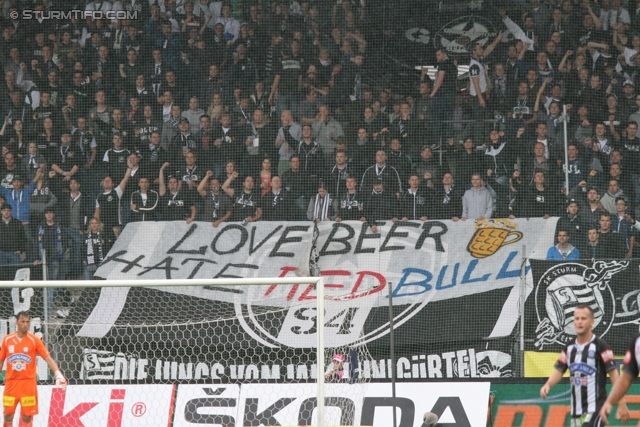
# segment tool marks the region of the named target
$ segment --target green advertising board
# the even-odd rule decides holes
[[[551,391],[546,399],[542,399],[539,392],[545,380],[538,382],[516,383],[507,384],[501,383],[493,383],[491,388],[494,399],[491,408],[491,415],[492,425],[498,427],[561,427],[570,425],[570,386],[568,382],[564,382],[555,386]],[[625,398],[630,412],[631,419],[625,424],[615,418],[616,405],[609,419],[609,425],[616,426],[636,426],[640,417],[640,384],[633,384],[630,390]],[[612,386],[608,385],[608,392]]]

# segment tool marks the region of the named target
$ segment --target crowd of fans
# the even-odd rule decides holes
[[[0,89],[2,164],[0,172],[0,209],[4,226],[0,228],[0,264],[41,261],[46,253],[49,279],[91,277],[124,226],[135,221],[207,221],[211,223],[302,220],[321,221],[363,220],[376,232],[378,221],[449,219],[465,221],[501,217],[562,217],[558,227],[589,256],[632,256],[635,243],[635,212],[640,202],[640,96],[635,93],[640,84],[640,19],[636,5],[619,0],[528,0],[485,11],[496,22],[497,32],[480,43],[469,35],[458,39],[469,55],[452,57],[445,47],[435,51],[435,74],[425,67],[415,75],[415,84],[404,93],[372,78],[382,62],[381,46],[398,35],[394,23],[402,19],[390,3],[365,0],[244,1],[237,4],[205,0],[6,1],[2,3],[0,58],[5,77]],[[48,19],[56,10],[125,11],[134,19],[90,18]],[[592,250],[591,225],[601,234],[616,233],[613,253]],[[469,65],[468,76],[459,77],[458,65]],[[561,240],[558,253],[569,253]],[[22,19],[26,10],[37,19]]]

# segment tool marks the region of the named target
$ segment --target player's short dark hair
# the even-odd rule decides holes
[[[27,311],[21,311],[16,314],[16,320],[18,320],[22,317],[27,317],[25,318],[31,319],[31,314]]]
[[[563,228],[559,229],[558,228],[556,235],[557,235],[561,232],[567,233],[569,236],[569,231],[567,229]]]
[[[591,318],[593,319],[594,317],[594,310],[588,305],[582,304],[578,306],[577,306],[574,311],[580,309],[584,309],[588,311]]]

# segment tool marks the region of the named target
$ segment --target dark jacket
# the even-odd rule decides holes
[[[263,215],[261,219],[268,221],[287,221],[292,219],[292,213],[294,209],[293,199],[289,191],[283,188],[282,188],[277,195],[270,191],[263,196],[262,195],[261,204]]]
[[[156,221],[159,213],[159,200],[160,198],[157,192],[152,190],[148,190],[146,204],[143,203],[140,191],[133,192],[130,199],[131,205],[135,205],[137,207],[132,212],[131,218],[132,222],[145,221]],[[124,205],[123,209],[127,209],[129,207]]]
[[[392,219],[397,211],[397,200],[395,194],[387,189],[379,193],[371,192],[368,196],[364,204],[364,215],[370,226],[374,226],[376,221],[384,221]]]
[[[454,217],[461,217],[462,213],[462,196],[458,190],[455,187],[450,190],[448,194],[445,192],[444,188],[440,188],[434,191],[431,198],[431,213],[429,218],[436,219],[451,219]]]
[[[11,217],[8,223],[6,223],[0,219],[0,251],[14,253],[17,251],[26,252],[27,248],[27,242],[24,227],[20,221],[12,217]]]
[[[403,192],[399,203],[399,207],[397,215],[398,219],[406,218],[409,220],[419,220],[423,217],[427,218],[429,216],[430,204],[427,196],[427,192],[419,188],[414,195],[409,189]]]
[[[56,194],[58,201],[55,207],[56,211],[56,220],[64,227],[69,227],[71,195],[65,192],[61,192]],[[95,201],[90,198],[88,193],[81,193],[80,198],[73,203],[80,203],[80,213],[83,218],[83,225],[87,226],[95,210]]]

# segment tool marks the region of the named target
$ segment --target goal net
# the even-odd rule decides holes
[[[50,375],[45,364],[38,357],[40,386],[40,414],[34,418],[34,426],[191,426],[195,424],[225,426],[361,425],[364,394],[371,375],[363,375],[359,367],[371,360],[365,341],[364,318],[372,301],[360,297],[356,303],[349,300],[350,291],[326,285],[319,277],[262,279],[172,280],[62,282],[25,282],[26,287],[15,288],[17,282],[2,282],[3,287],[13,286],[12,293],[32,315],[32,331],[42,337],[70,383],[66,393],[46,385]],[[9,318],[5,332],[15,329],[15,318]]]

